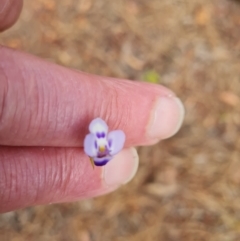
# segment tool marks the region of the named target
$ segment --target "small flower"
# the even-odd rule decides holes
[[[86,135],[85,139],[84,140],[84,150],[85,152],[90,158],[92,165],[94,164],[97,166],[102,166],[107,164],[113,157],[115,155],[120,151],[121,151],[124,145],[125,140],[125,136],[124,132],[120,130],[116,130],[108,132],[108,127],[106,123],[100,118],[96,118],[91,122],[89,126],[89,130],[90,134]]]

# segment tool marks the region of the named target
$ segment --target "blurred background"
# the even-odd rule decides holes
[[[23,12],[17,25],[0,35],[0,43],[10,47],[22,50],[65,66],[96,74],[145,81],[164,85],[174,90],[183,101],[186,109],[186,117],[183,126],[177,135],[154,146],[139,148],[140,160],[140,168],[134,180],[114,193],[99,198],[68,204],[41,206],[0,215],[0,241],[92,241],[99,240],[120,241],[125,240],[134,241],[149,240],[172,241],[240,241],[240,235],[240,108],[240,2],[228,0],[101,0],[26,0]]]

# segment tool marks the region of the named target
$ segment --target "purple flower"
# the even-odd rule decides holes
[[[93,163],[97,166],[102,166],[108,163],[113,157],[115,155],[123,148],[125,140],[125,136],[124,132],[120,130],[116,130],[108,132],[108,127],[106,123],[100,118],[96,118],[91,122],[89,126],[89,130],[90,134],[86,135],[85,139],[84,140],[84,149],[85,153],[89,156],[92,163],[93,165]]]

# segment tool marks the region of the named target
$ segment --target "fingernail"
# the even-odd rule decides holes
[[[135,175],[137,171],[139,163],[139,158],[137,152],[135,148],[128,148],[130,149],[125,149],[122,151],[111,160],[104,168],[103,173],[103,177],[104,181],[107,186],[117,186],[128,183]]]
[[[180,99],[174,96],[162,96],[157,100],[151,115],[149,125],[147,131],[147,135],[148,135],[150,139],[165,139],[170,137],[177,133],[181,126],[184,118],[184,107]]]

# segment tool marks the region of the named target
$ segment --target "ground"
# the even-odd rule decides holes
[[[236,241],[240,239],[240,112],[240,2],[228,0],[104,0],[38,0],[34,1],[26,0],[23,12],[17,24],[10,30],[0,35],[0,43],[16,49],[20,49],[57,63],[96,74],[160,83],[174,90],[183,101],[186,109],[186,116],[183,126],[177,135],[154,146],[139,148],[140,160],[140,168],[134,180],[114,193],[95,199],[69,204],[42,206],[0,215],[0,241],[92,241],[99,240],[134,241],[149,240],[172,241]]]

